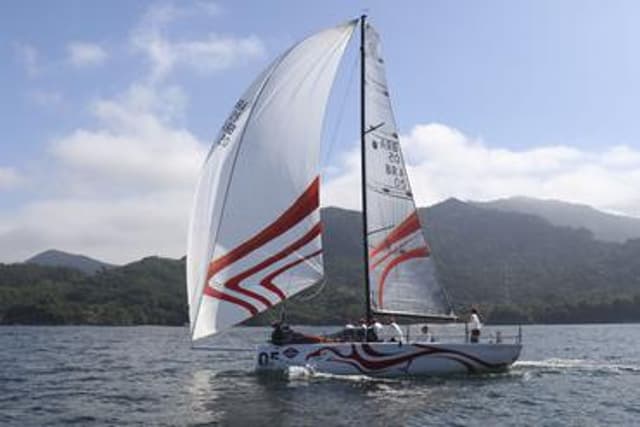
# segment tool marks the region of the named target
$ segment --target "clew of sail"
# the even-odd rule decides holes
[[[366,168],[365,183],[366,187],[367,243],[368,248],[371,309],[375,312],[434,317],[454,317],[444,290],[437,281],[431,250],[424,237],[408,178],[391,105],[379,35],[369,23],[366,27],[365,60],[365,147],[364,152]]]
[[[255,315],[320,281],[323,275],[319,202],[319,156],[322,126],[329,94],[341,58],[357,22],[351,22],[316,33],[294,46],[277,59],[252,85],[236,104],[206,159],[197,188],[189,233],[187,261],[187,279],[189,311],[193,340],[216,333]]]

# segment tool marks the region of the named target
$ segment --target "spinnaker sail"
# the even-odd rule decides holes
[[[236,104],[212,148],[203,167],[197,189],[190,227],[187,260],[187,274],[190,324],[193,339],[201,338],[223,330],[257,314],[323,279],[320,214],[319,209],[319,157],[322,126],[329,95],[339,63],[357,22],[351,22],[316,33],[294,46],[274,62],[252,85]]]

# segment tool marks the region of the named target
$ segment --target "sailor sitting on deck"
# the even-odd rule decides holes
[[[344,328],[340,333],[340,337],[342,341],[355,341],[356,339],[356,327],[351,323],[347,323]]]
[[[359,335],[362,335],[360,328],[358,328],[351,323],[346,323],[345,327],[332,334],[326,335],[325,338],[332,341],[341,342],[355,342],[360,341]]]
[[[426,341],[427,342],[435,342],[435,340],[429,329],[428,325],[424,325],[421,329],[422,337],[421,335],[422,340]]]
[[[331,340],[319,336],[303,334],[303,333],[293,331],[288,325],[282,321],[272,323],[273,329],[271,340],[272,344],[280,346],[280,345],[291,344],[304,344],[326,342]]]
[[[389,327],[391,328],[392,332],[392,336],[391,341],[396,341],[401,343],[404,342],[404,336],[403,332],[401,328],[396,322],[394,317],[391,317],[390,320]]]
[[[271,336],[271,342],[275,345],[282,345],[290,341],[292,332],[288,325],[283,321],[277,321],[272,323],[273,330]]]
[[[365,334],[366,340],[364,341],[370,342],[374,342],[379,341],[379,336],[383,328],[382,324],[375,320],[376,319],[371,319],[368,324],[365,325]]]

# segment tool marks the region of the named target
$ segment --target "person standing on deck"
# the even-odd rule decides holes
[[[469,321],[471,332],[471,336],[470,341],[473,343],[479,343],[480,331],[482,325],[476,309],[472,307]]]

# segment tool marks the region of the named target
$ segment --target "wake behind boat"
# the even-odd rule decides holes
[[[220,332],[261,312],[324,280],[319,202],[319,152],[322,126],[330,90],[346,46],[359,24],[360,31],[362,195],[363,217],[363,264],[365,272],[366,323],[373,324],[373,314],[403,316],[431,321],[453,321],[457,319],[446,294],[437,279],[431,249],[425,240],[410,186],[391,105],[379,35],[364,17],[315,34],[295,45],[274,61],[257,79],[236,104],[209,153],[200,176],[190,228],[187,267],[189,310],[192,338],[196,340]],[[331,374],[364,374],[388,376],[425,375],[506,370],[519,356],[521,343],[474,343],[380,342],[365,333],[362,339],[343,337],[302,337],[284,342],[275,340],[258,348],[256,359],[258,370],[282,369],[300,365]]]

